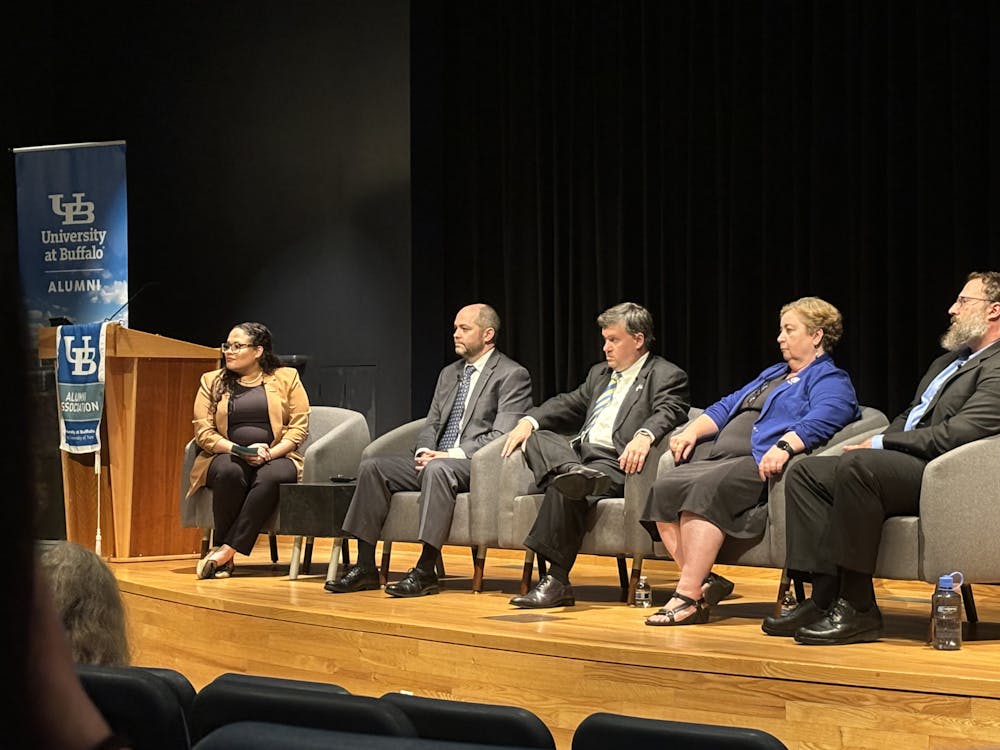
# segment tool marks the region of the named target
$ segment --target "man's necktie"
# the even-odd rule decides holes
[[[581,431],[574,441],[583,441],[596,422],[602,412],[611,402],[621,376],[619,372],[614,372],[608,384],[595,403],[594,408],[589,418]]]
[[[447,424],[438,444],[438,450],[444,451],[454,447],[460,432],[460,428],[465,406],[465,401],[472,375],[475,371],[474,365],[466,365],[463,375],[459,383],[455,399],[453,403]]]

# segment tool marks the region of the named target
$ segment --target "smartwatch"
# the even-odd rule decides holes
[[[789,459],[793,458],[796,454],[795,449],[786,441],[782,439],[775,443],[775,447],[786,452],[789,456]]]

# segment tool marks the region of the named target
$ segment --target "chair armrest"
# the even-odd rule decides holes
[[[960,569],[968,582],[1000,580],[1000,560],[996,553],[996,544],[1000,534],[1000,505],[997,494],[1000,483],[1000,435],[975,441],[951,450],[929,462],[924,470],[920,501],[920,523],[923,558],[921,568],[925,581],[935,583],[940,575]]]
[[[304,454],[303,473],[302,478],[303,482],[323,482],[328,480],[330,476],[337,474],[356,476],[363,451],[370,443],[370,435],[366,419],[363,414],[356,412],[346,416],[344,420],[310,443]]]
[[[507,435],[501,435],[475,452],[471,460],[471,473],[469,506],[470,538],[478,544],[493,545],[497,544],[498,503],[501,476],[504,460],[500,455]]]
[[[399,426],[372,441],[363,451],[362,459],[375,456],[394,455],[406,455],[412,452],[416,447],[416,441],[426,421],[425,417]]]
[[[658,445],[651,446],[642,470],[634,474],[626,476],[624,493],[625,505],[625,550],[632,554],[652,555],[653,549],[653,541],[648,532],[640,523],[650,490],[659,474],[659,467],[664,456],[668,456],[672,466],[672,456],[667,448],[667,440],[661,440]]]
[[[513,538],[514,498],[519,496],[540,493],[540,489],[536,486],[533,473],[528,467],[522,450],[518,449],[505,459],[501,459],[500,476],[497,494],[497,527],[499,543],[504,547],[520,549],[522,540]]]

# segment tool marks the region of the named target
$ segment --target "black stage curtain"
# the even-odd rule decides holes
[[[615,0],[414,2],[412,6],[414,337],[415,413],[425,409],[434,375],[449,355],[446,335],[457,307],[474,299],[492,302],[505,320],[500,346],[531,370],[536,402],[579,383],[590,365],[602,358],[595,316],[624,299],[646,304],[657,322],[657,351],[689,371],[695,405],[705,406],[780,358],[776,341],[780,305],[803,295],[821,295],[844,313],[846,334],[834,358],[852,374],[861,401],[894,415],[907,404],[948,323],[947,310],[969,271],[1000,268],[998,217],[1000,66],[1000,6],[989,2],[733,1],[619,2]]]

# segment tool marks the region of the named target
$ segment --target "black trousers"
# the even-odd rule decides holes
[[[379,540],[382,528],[389,511],[392,493],[407,491],[419,491],[420,524],[418,534],[420,541],[440,549],[447,539],[450,532],[457,493],[468,491],[471,477],[471,459],[443,458],[433,459],[418,473],[413,456],[377,456],[363,461],[359,468],[357,486],[343,524],[343,529],[353,536],[373,545]]]
[[[278,458],[254,468],[232,454],[217,454],[211,461],[207,476],[207,485],[213,491],[214,541],[216,545],[227,544],[242,554],[249,555],[263,526],[276,510],[279,499],[279,485],[283,483],[293,483],[297,481],[297,469],[289,458]]]
[[[575,447],[563,436],[548,431],[540,430],[533,433],[525,443],[525,458],[535,477],[536,485],[546,493],[543,502],[533,526],[524,542],[525,546],[544,558],[567,570],[572,568],[588,526],[588,517],[594,505],[603,497],[620,497],[624,488],[625,474],[619,465],[617,450],[589,443],[583,443]],[[611,478],[611,485],[605,493],[582,500],[567,498],[549,484],[550,480],[575,464],[579,464],[602,471]]]
[[[875,570],[883,523],[887,517],[918,514],[922,475],[926,464],[925,460],[897,451],[873,449],[857,449],[836,457],[808,457],[793,465],[785,479],[786,513],[787,568],[818,573],[836,574],[840,568],[872,575]]]

